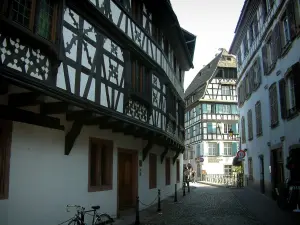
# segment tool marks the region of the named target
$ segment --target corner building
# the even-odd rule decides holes
[[[230,54],[223,48],[220,53],[216,54],[215,58],[200,70],[185,92],[186,111],[185,116],[185,132],[186,142],[185,140],[186,149],[184,153],[184,164],[190,164],[197,173],[196,178],[200,180],[201,174],[224,174],[229,175],[233,173],[232,167],[233,159],[236,155],[239,144],[239,136],[238,123],[239,119],[237,105],[236,82],[237,77],[236,70],[236,60],[234,56]]]
[[[249,178],[249,185],[262,193],[275,197],[275,190],[290,177],[290,171],[286,169],[287,158],[291,151],[300,152],[298,131],[300,123],[299,111],[300,107],[300,62],[300,41],[299,37],[300,29],[300,2],[295,0],[286,1],[282,0],[258,0],[256,1],[245,1],[235,32],[235,36],[230,49],[230,53],[237,55],[238,64],[237,68],[238,72],[238,97],[240,113],[241,139],[242,144],[241,148],[247,151],[245,162],[245,173]]]

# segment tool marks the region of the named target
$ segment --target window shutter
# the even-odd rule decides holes
[[[217,156],[221,155],[220,154],[220,143],[217,143]]]
[[[294,75],[294,88],[295,92],[296,108],[299,112],[300,110],[300,64],[299,62],[294,65],[292,70]]]
[[[274,45],[276,46],[274,46],[276,49],[276,59],[278,59],[280,57],[281,53],[282,46],[281,45],[281,36],[279,23],[278,22],[275,26],[274,30],[275,36],[275,40]]]
[[[207,104],[203,104],[202,107],[202,111],[203,113],[207,113]]]
[[[261,67],[261,63],[260,56],[257,60],[257,70],[258,82],[257,87],[261,84],[262,76],[261,77],[262,73]]]
[[[287,116],[286,98],[286,84],[285,79],[281,79],[279,82],[279,87],[280,99],[281,111],[281,115],[282,119],[285,119]]]
[[[265,75],[268,71],[267,70],[268,66],[267,57],[267,47],[265,44],[262,48],[263,65],[264,73]]]
[[[237,132],[237,124],[232,124],[232,128],[233,134],[236,134]]]
[[[289,24],[289,28],[291,36],[291,39],[295,38],[296,34],[296,27],[295,10],[295,4],[294,6],[295,2],[293,1],[289,1],[287,5],[287,12]]]
[[[232,155],[235,156],[236,156],[237,152],[237,143],[236,142],[232,142]]]

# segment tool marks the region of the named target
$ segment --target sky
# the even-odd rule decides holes
[[[220,52],[218,48],[224,48],[228,51],[233,39],[236,25],[245,0],[177,0],[171,0],[172,7],[176,14],[181,27],[197,36],[194,58],[194,68],[185,73],[184,91],[185,90],[199,71],[214,58],[216,54]]]

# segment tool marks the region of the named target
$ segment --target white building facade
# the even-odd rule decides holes
[[[279,0],[265,0],[261,1],[246,1],[235,32],[235,36],[229,53],[237,55],[238,64],[237,68],[238,74],[238,82],[237,80],[241,131],[241,148],[247,151],[244,167],[245,173],[249,178],[248,184],[260,192],[275,196],[275,191],[290,175],[286,167],[286,159],[289,155],[289,150],[298,149],[300,138],[298,130],[300,124],[299,111],[300,107],[299,100],[299,85],[300,69],[299,65],[300,55],[300,41],[299,37],[300,27],[300,1],[296,0],[283,1]]]
[[[236,62],[235,57],[229,54],[225,49],[221,49],[221,52],[207,65],[200,71],[185,92],[186,108],[185,120],[186,142],[185,140],[186,149],[184,155],[184,164],[190,163],[193,168],[197,173],[198,179],[201,174],[232,174],[232,161],[238,150],[239,142],[237,99],[235,81],[236,83]]]

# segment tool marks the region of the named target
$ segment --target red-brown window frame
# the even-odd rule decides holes
[[[89,144],[89,148],[88,171],[88,192],[95,192],[99,191],[112,190],[113,176],[113,142],[114,141],[95,138],[90,138]],[[108,161],[108,168],[106,172],[109,177],[109,184],[100,185],[94,186],[91,185],[91,165],[92,161],[91,157],[92,149],[92,144],[96,144],[98,148],[102,146],[100,145],[105,145],[109,148],[105,149],[107,156],[106,161]],[[100,164],[99,167],[101,167],[101,156],[100,157],[100,158],[98,162]],[[100,179],[101,181],[101,171],[97,171],[99,172]],[[102,149],[98,149],[101,155],[101,153]]]
[[[37,4],[38,0],[31,0],[32,2],[31,8],[30,11],[30,15],[29,26],[27,27],[17,22],[12,19],[12,9],[13,1],[8,0],[4,0],[3,3],[2,10],[0,7],[0,14],[5,14],[8,16],[8,20],[11,21],[12,25],[20,28],[20,27],[27,30],[32,33],[53,43],[55,43],[56,39],[56,33],[58,26],[59,11],[59,7],[60,1],[56,0],[51,0],[54,4],[52,20],[51,22],[52,24],[51,35],[50,39],[48,39],[38,34],[36,29],[34,28],[37,27],[37,23],[40,9],[40,4]]]
[[[171,160],[169,157],[165,159],[165,183],[166,185],[170,185],[171,183]]]
[[[0,146],[0,154],[4,155],[3,160],[4,158],[4,175],[2,179],[3,184],[3,189],[2,191],[0,186],[0,190],[0,200],[3,200],[8,199],[9,195],[9,182],[10,162],[11,146],[12,126],[12,122],[7,120],[1,120],[0,118],[0,145],[4,144],[6,146],[4,147]],[[0,157],[0,161],[1,159],[3,157]],[[0,185],[1,185],[1,179],[0,181]]]
[[[153,189],[157,187],[157,155],[152,153],[149,153],[149,189]]]

